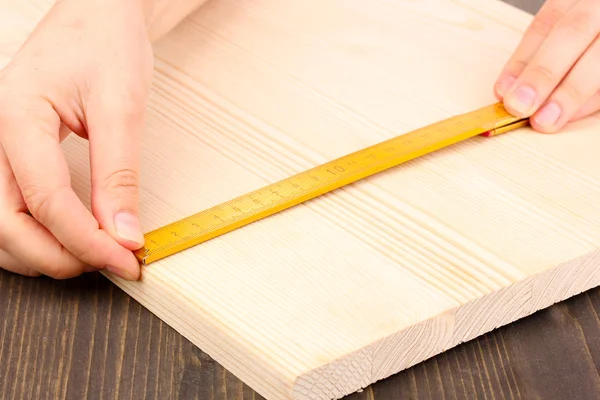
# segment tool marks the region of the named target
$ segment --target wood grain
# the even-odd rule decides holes
[[[69,347],[68,345],[62,344],[61,344],[60,349],[60,353],[54,353],[57,354],[65,354],[68,356],[73,353],[73,346]],[[61,383],[60,387],[56,389],[58,394],[65,395],[70,394],[66,391],[68,386],[64,382],[62,383]],[[78,368],[79,367],[74,368],[76,374],[84,375],[85,368],[82,369],[81,367],[86,365],[86,361],[84,361],[81,363],[75,365],[80,367]],[[64,371],[65,371],[65,367],[64,365],[59,363],[60,364],[56,367],[52,367],[55,369],[56,373],[62,376]],[[64,336],[64,333],[63,333],[59,342],[62,343],[70,343],[69,338],[69,336]],[[562,291],[567,291],[563,293],[566,293],[572,291],[572,288],[561,288],[559,287],[554,289],[559,292]],[[137,350],[137,346],[134,346],[134,356],[133,361],[128,361],[130,363],[136,360],[137,360],[138,354]],[[369,396],[373,393],[369,391],[366,391],[361,394],[357,394],[357,396]],[[78,396],[80,397],[86,393],[82,392],[73,392],[72,395],[75,396],[74,398]],[[484,364],[481,366],[487,375],[488,368],[490,368],[491,367]],[[89,320],[88,319],[88,323],[93,325],[96,317],[93,318]],[[17,389],[16,390],[16,385],[15,383],[14,389],[10,389],[14,392],[10,392],[9,394],[14,393]],[[20,366],[18,364],[15,368],[15,371],[19,371]],[[485,389],[480,393],[484,396],[486,392]],[[478,392],[478,390],[474,385],[473,387],[474,391]],[[147,327],[142,331],[146,332],[149,328]],[[53,348],[53,351],[58,352],[57,348]],[[90,365],[91,361],[87,361],[87,365]],[[139,335],[140,331],[139,330],[135,333]],[[9,376],[10,371],[4,376]],[[4,331],[6,330],[3,330],[3,337],[5,336]],[[19,349],[23,349],[23,346],[20,346]],[[11,333],[11,338],[15,336]],[[77,380],[77,375],[73,378]],[[130,318],[129,313],[127,317],[128,319]],[[11,355],[6,356],[10,359]],[[202,396],[201,396],[198,398],[206,398]],[[127,362],[125,362],[125,366],[127,366]],[[360,291],[361,288],[356,288]],[[21,350],[19,350],[19,355],[21,352]],[[90,354],[92,354],[91,350],[90,349]],[[541,299],[544,296],[540,296]],[[10,351],[8,354],[12,354]],[[69,372],[72,369],[68,369]],[[69,374],[65,376],[69,377]],[[84,389],[88,391],[88,388]],[[27,310],[27,306],[25,306],[26,308],[25,309]],[[20,307],[20,305],[22,304],[18,303]],[[11,332],[15,331],[13,329]],[[8,382],[8,379],[5,381]],[[91,359],[92,355],[90,355]],[[85,356],[83,359],[85,360]],[[477,365],[478,367],[479,369],[479,365]],[[588,387],[588,391],[589,393],[589,389]],[[124,396],[126,397],[126,393]],[[68,368],[72,368],[72,365],[71,367]],[[142,360],[144,360],[143,357]],[[119,370],[118,367],[117,370]],[[85,324],[85,319],[84,322]],[[480,372],[481,374],[481,369]],[[426,378],[427,380],[427,375]],[[503,390],[505,389],[500,389]],[[142,394],[143,396],[143,391]]]
[[[276,399],[338,398],[475,337],[600,283],[598,250],[600,233],[597,177],[600,163],[588,144],[595,137],[596,119],[590,118],[568,127],[568,135],[540,135],[525,129],[490,140],[480,138],[428,156],[146,267],[142,282],[133,284],[111,277],[114,282],[264,396]],[[490,88],[502,62],[518,42],[531,18],[500,3],[437,2],[434,14],[429,4],[379,1],[372,4],[334,0],[325,2],[211,1],[155,47],[157,70],[145,145],[142,209],[146,231],[326,161],[406,131],[495,101]],[[66,143],[78,190],[84,198],[87,192],[87,148],[83,140]],[[189,175],[172,176],[171,171],[195,171]],[[415,34],[416,41],[397,41]]]

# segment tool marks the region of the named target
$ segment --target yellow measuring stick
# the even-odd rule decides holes
[[[461,114],[374,145],[331,161],[264,187],[160,228],[145,234],[145,246],[134,253],[139,261],[145,265],[176,253],[326,193],[364,178],[434,151],[478,135],[493,136],[527,125],[529,119],[519,119],[509,114],[500,102],[465,114]]]

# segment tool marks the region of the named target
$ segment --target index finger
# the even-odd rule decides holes
[[[10,109],[16,113],[0,117],[0,139],[24,199],[33,217],[50,231],[66,249],[83,262],[100,269],[109,268],[113,271],[117,270],[122,271],[122,277],[126,279],[137,279],[139,275],[139,265],[132,252],[121,246],[104,231],[99,228],[99,224],[71,188],[70,172],[59,143],[59,136],[60,119],[51,105],[41,100],[35,109],[35,115],[24,115],[23,110]]]
[[[526,30],[517,47],[503,68],[497,81],[495,87],[495,93],[498,100],[502,100],[508,90],[533,58],[552,30],[555,26],[562,18],[579,0],[547,0],[542,6]]]

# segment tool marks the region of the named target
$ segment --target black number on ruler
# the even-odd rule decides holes
[[[338,172],[343,172],[346,170],[343,167],[339,166],[334,166],[333,169]],[[335,175],[336,173],[330,169],[325,170],[331,174]]]
[[[277,190],[269,189],[271,193],[276,195],[280,197],[280,198],[284,198],[283,197]]]

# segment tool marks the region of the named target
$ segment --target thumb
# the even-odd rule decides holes
[[[131,102],[125,104],[120,100],[111,103],[105,102],[95,105],[86,117],[89,129],[92,200],[92,211],[102,228],[121,245],[132,251],[141,248],[145,242],[139,220],[139,172],[141,139],[144,125],[144,103],[143,99],[138,102]]]

